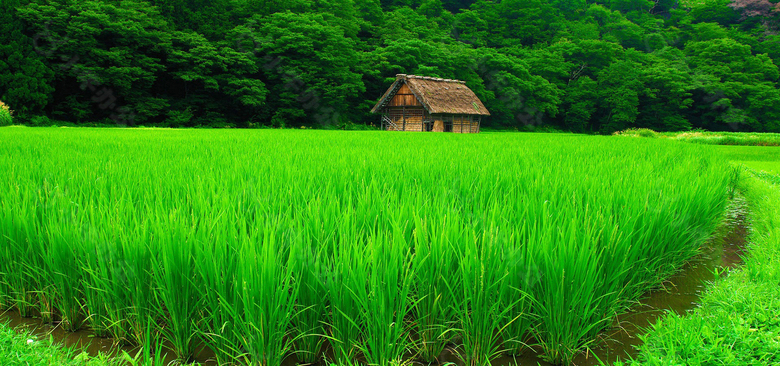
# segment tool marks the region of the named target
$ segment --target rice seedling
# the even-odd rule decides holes
[[[496,229],[492,229],[480,234],[470,230],[464,233],[466,237],[461,247],[452,248],[458,253],[460,286],[451,288],[458,323],[454,330],[460,337],[462,342],[459,356],[465,365],[472,366],[488,364],[503,352],[500,337],[511,323],[518,319],[509,318],[510,313],[514,308],[519,300],[509,284],[503,244],[509,238]]]
[[[393,229],[391,238],[374,234],[366,245],[369,249],[368,258],[369,262],[368,297],[357,298],[362,314],[364,329],[360,348],[368,365],[400,365],[404,363],[403,358],[410,347],[409,331],[405,318],[413,305],[410,296],[413,277],[410,267],[411,254],[400,225]]]
[[[458,240],[460,231],[456,223],[448,222],[449,218],[443,214],[430,218],[430,224],[419,217],[415,217],[415,224],[413,268],[413,295],[416,300],[413,310],[415,320],[413,324],[416,338],[415,346],[416,350],[416,357],[427,363],[435,362],[455,335],[450,331],[456,323],[456,314],[451,304],[455,303],[456,296],[448,288],[457,286],[458,266],[457,257],[451,248],[452,242]],[[437,231],[432,232],[431,227],[437,227]]]
[[[348,364],[358,356],[363,339],[363,330],[365,326],[360,302],[368,297],[368,291],[366,281],[369,269],[369,265],[366,256],[367,249],[363,241],[354,232],[344,231],[339,231],[338,243],[351,243],[355,245],[339,245],[334,251],[335,256],[331,265],[332,270],[327,278],[326,287],[330,309],[328,320],[329,334],[328,339],[333,350],[333,361],[337,364]],[[346,223],[341,227],[349,227]]]
[[[200,304],[195,284],[200,282],[195,267],[194,252],[196,247],[202,245],[203,231],[187,221],[186,216],[174,211],[157,217],[163,219],[153,224],[158,227],[155,232],[168,234],[157,236],[153,246],[159,250],[158,261],[154,266],[154,279],[159,288],[157,295],[160,303],[156,309],[160,309],[159,319],[165,319],[166,324],[162,331],[168,341],[172,344],[178,358],[186,362],[190,360],[194,354],[195,326],[195,317],[198,313]]]
[[[92,329],[125,343],[149,345],[159,331],[181,359],[190,359],[199,341],[214,351],[219,361],[274,366],[293,354],[305,363],[320,360],[329,344],[335,364],[403,364],[412,358],[433,363],[450,344],[468,364],[483,364],[502,353],[521,354],[531,341],[539,344],[551,362],[570,362],[625,305],[672,273],[697,252],[720,218],[734,178],[717,155],[701,146],[660,139],[562,135],[484,134],[470,136],[306,131],[237,131],[5,129],[0,131],[0,169],[10,178],[0,181],[0,302],[26,315],[57,312],[73,330],[85,321]]]
[[[230,309],[237,314],[242,313],[238,299],[235,282],[238,259],[239,237],[246,237],[245,227],[239,227],[236,235],[227,231],[227,225],[214,225],[213,239],[215,239],[212,245],[196,246],[195,251],[197,271],[201,280],[201,286],[196,286],[202,305],[202,313],[198,315],[197,333],[203,343],[215,352],[216,359],[219,364],[229,364],[240,356],[240,336],[235,329],[237,320],[230,311],[223,311],[223,307]],[[227,220],[226,215],[220,215],[216,222]]]
[[[327,315],[327,294],[326,280],[330,270],[326,266],[324,246],[318,248],[311,244],[302,243],[300,250],[292,251],[295,257],[291,258],[291,265],[296,276],[296,280],[299,284],[299,291],[295,311],[295,317],[293,321],[295,353],[299,361],[305,364],[313,364],[319,360],[325,340],[325,319]]]
[[[261,366],[279,366],[292,347],[293,339],[290,338],[290,327],[295,315],[295,304],[298,293],[298,284],[294,280],[289,260],[299,256],[291,255],[289,251],[297,251],[298,247],[288,247],[280,242],[277,229],[272,223],[267,223],[255,233],[250,233],[248,240],[244,242],[239,254],[242,260],[238,263],[236,281],[239,286],[237,304],[226,304],[228,313],[237,320],[236,331],[240,336],[241,346],[245,353],[242,358],[246,364]]]

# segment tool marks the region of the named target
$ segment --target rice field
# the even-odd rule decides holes
[[[667,277],[697,252],[721,219],[735,178],[715,151],[702,146],[665,140],[546,134],[484,134],[474,135],[272,130],[45,129],[7,128],[0,130],[0,307],[55,321],[72,330],[85,328],[128,344],[151,344],[150,337],[160,333],[181,360],[191,360],[197,347],[205,344],[222,364],[277,366],[291,356],[303,363],[346,365],[403,365],[412,361],[435,362],[445,349],[455,349],[465,365],[487,365],[499,355],[540,351],[548,361],[564,365],[594,342],[594,336],[634,299]]]

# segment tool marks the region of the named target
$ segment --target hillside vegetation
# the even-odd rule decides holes
[[[545,126],[574,131],[608,133],[633,127],[669,131],[697,128],[728,131],[780,131],[780,92],[777,87],[780,48],[776,7],[767,0],[720,0],[698,1],[657,0],[312,0],[264,1],[228,0],[6,0],[0,7],[0,98],[19,114],[16,122],[42,126],[54,120],[78,124],[120,124],[166,126],[260,127],[265,126],[348,128],[374,123],[379,119],[367,113],[398,72],[465,80],[492,113],[486,127],[527,130]]]

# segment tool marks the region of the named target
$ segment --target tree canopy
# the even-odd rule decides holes
[[[524,130],[547,126],[579,132],[604,133],[635,127],[677,131],[698,128],[715,130],[780,132],[780,92],[778,88],[780,53],[780,5],[768,0],[598,0],[293,0],[275,1],[214,0],[6,0],[0,7],[0,98],[17,112],[17,121],[32,123],[38,115],[75,124],[114,123],[159,126],[309,127],[334,128],[377,123],[369,111],[398,72],[464,80],[493,114],[483,123],[488,127]]]

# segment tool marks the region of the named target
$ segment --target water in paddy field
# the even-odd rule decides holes
[[[55,343],[63,344],[74,349],[76,354],[84,351],[91,356],[96,356],[100,353],[118,357],[123,351],[134,357],[138,352],[140,348],[121,345],[117,344],[113,339],[95,336],[90,330],[84,329],[74,332],[67,331],[57,325],[59,323],[45,323],[37,318],[21,318],[16,310],[7,312],[0,312],[0,321],[9,323],[10,328],[24,330],[37,336],[37,340],[43,340],[51,337]],[[196,358],[202,366],[218,365],[210,360],[214,354],[208,349],[200,349]],[[171,350],[163,350],[168,354],[163,365],[174,365],[175,357]]]
[[[642,334],[641,329],[650,326],[666,312],[671,311],[682,314],[698,306],[698,301],[706,286],[706,281],[713,280],[717,271],[721,271],[721,275],[725,275],[729,269],[739,266],[742,262],[741,256],[746,245],[748,236],[747,205],[743,197],[737,196],[731,203],[726,219],[719,229],[718,234],[703,249],[703,253],[683,267],[681,271],[663,283],[663,288],[645,294],[626,314],[619,315],[611,327],[603,332],[593,346],[592,353],[579,355],[574,361],[574,365],[581,366],[600,365],[599,359],[610,365],[619,358],[623,360],[638,355],[635,346],[641,344],[638,335]],[[99,352],[115,355],[125,351],[134,356],[138,350],[130,347],[119,347],[110,339],[95,337],[90,331],[67,332],[55,325],[41,323],[39,319],[21,319],[16,311],[4,313],[0,312],[0,321],[10,321],[10,327],[23,327],[36,334],[39,338],[52,336],[54,340],[94,356]],[[550,365],[531,352],[520,358],[504,357],[493,362],[493,366],[527,365]],[[203,365],[217,365],[212,360],[213,354],[208,350],[202,350],[195,359]],[[450,350],[446,350],[441,359],[441,364],[450,363],[458,365],[457,356]],[[288,357],[284,365],[296,365],[294,357]],[[172,356],[166,360],[165,365],[175,360]]]

